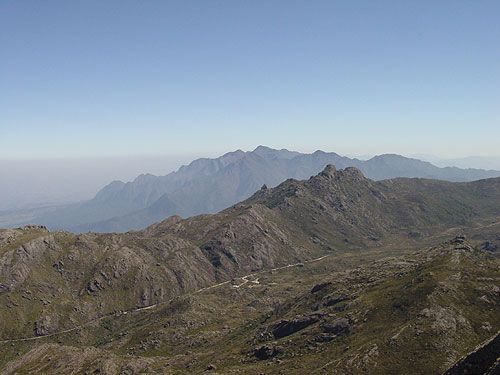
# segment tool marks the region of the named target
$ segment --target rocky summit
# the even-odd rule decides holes
[[[94,233],[76,234],[34,226],[0,230],[0,373],[5,374],[39,373],[108,374],[194,374],[198,373],[237,374],[389,374],[417,374],[464,373],[461,369],[474,368],[485,374],[495,372],[496,338],[500,329],[500,261],[497,249],[500,244],[500,177],[469,182],[451,182],[419,178],[399,178],[377,181],[366,178],[360,169],[353,167],[343,169],[328,165],[318,174],[306,180],[289,179],[273,188],[263,187],[245,200],[219,212],[184,219],[175,215],[141,230],[124,233]],[[284,152],[283,158],[298,157]]]
[[[374,180],[380,180],[401,177],[409,177],[435,179],[451,181],[470,181],[500,176],[500,171],[473,169],[462,169],[453,167],[439,168],[427,162],[392,154],[379,155],[365,161],[341,156],[333,152],[318,151],[308,154],[260,146],[252,151],[245,152],[240,150],[233,151],[213,159],[198,159],[165,176],[141,175],[129,182],[114,181],[100,190],[93,199],[80,203],[47,210],[34,211],[31,221],[46,225],[53,229],[62,229],[77,232],[95,231],[100,232],[120,232],[143,229],[152,224],[174,214],[189,217],[194,215],[217,212],[250,197],[263,185],[275,187],[287,178],[305,179],[320,172],[328,165],[334,165],[339,169],[346,168],[347,173],[355,172],[348,167],[356,168],[366,176]],[[26,214],[20,216],[14,212],[11,219],[4,217],[4,222],[16,224],[25,224]],[[324,170],[325,174],[333,174],[333,170]]]

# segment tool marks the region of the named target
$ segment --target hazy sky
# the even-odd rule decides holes
[[[0,1],[0,159],[30,159],[126,155],[216,153],[239,148],[252,149],[259,144],[308,151],[319,149],[351,154],[396,153],[425,153],[443,156],[498,155],[500,135],[500,0],[388,1],[292,1],[216,1],[13,1]]]
[[[172,156],[143,157],[139,156],[125,157],[73,158],[57,159],[11,160],[0,160],[0,217],[2,210],[8,210],[43,205],[55,205],[84,200],[92,198],[98,190],[114,180],[131,181],[141,173],[150,173],[158,175],[164,175],[176,169],[182,164],[186,164],[201,155],[170,155]]]

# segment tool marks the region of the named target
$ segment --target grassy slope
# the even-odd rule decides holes
[[[475,306],[478,286],[467,275],[478,272],[475,262],[460,258],[458,264],[451,263],[455,258],[436,258],[431,264],[437,271],[410,276],[411,267],[389,260],[388,269],[395,266],[406,278],[392,280],[393,274],[370,275],[384,269],[375,267],[352,271],[352,267],[392,255],[400,255],[410,249],[447,238],[479,219],[483,220],[498,211],[498,179],[468,184],[456,184],[419,180],[399,179],[382,183],[366,181],[354,171],[317,177],[303,183],[289,181],[275,189],[261,192],[248,201],[213,216],[206,215],[186,220],[158,224],[143,232],[120,235],[74,235],[56,232],[54,248],[48,246],[36,262],[29,264],[29,275],[20,288],[0,296],[0,333],[2,338],[32,336],[35,321],[42,315],[57,315],[59,328],[73,327],[97,316],[162,300],[181,294],[185,295],[159,309],[104,319],[81,331],[31,342],[0,345],[0,366],[21,355],[41,342],[60,342],[69,346],[96,347],[124,357],[112,360],[126,362],[129,354],[155,358],[150,368],[167,368],[179,371],[201,370],[212,360],[227,370],[239,368],[246,371],[280,369],[279,362],[262,363],[251,357],[252,348],[262,342],[257,337],[273,321],[311,312],[309,288],[323,278],[333,278],[335,286],[343,290],[354,288],[358,296],[342,311],[326,312],[338,316],[349,315],[360,334],[335,340],[350,348],[340,354],[338,345],[318,344],[313,338],[319,334],[318,324],[311,328],[311,336],[296,334],[281,360],[291,372],[307,365],[317,369],[335,359],[334,366],[350,371],[354,361],[362,372],[363,366],[375,367],[370,358],[384,350],[388,351],[377,364],[380,368],[398,368],[399,354],[394,357],[376,337],[401,328],[402,319],[419,321],[421,311],[427,307],[429,316],[440,318],[451,314],[442,306],[457,305],[451,313],[469,318],[471,314],[491,323],[491,317]],[[335,254],[321,263],[271,274],[263,273],[259,285],[248,284],[240,289],[224,287],[205,294],[190,295],[185,293],[231,277],[317,257],[322,254]],[[209,264],[199,247],[214,239],[221,243],[223,267],[218,269]],[[0,255],[18,249],[19,244],[48,234],[26,231],[12,243],[0,245]],[[446,364],[469,344],[459,339],[457,348],[435,360]],[[406,231],[415,225],[425,232],[417,241],[408,237]],[[96,279],[103,284],[103,289],[90,293],[86,292],[87,286]],[[475,341],[481,336],[474,322],[473,331],[467,327],[467,335]],[[120,264],[125,267],[117,278],[106,279]],[[64,258],[65,278],[53,265]],[[140,295],[156,291],[162,292],[143,303]],[[237,266],[223,255],[224,251],[232,252],[238,261]],[[458,311],[458,304],[469,298],[473,301],[470,313],[468,304]],[[486,240],[483,227],[475,233],[477,241]],[[458,274],[465,283],[456,286],[449,281]],[[442,283],[452,285],[450,294],[441,293]],[[67,353],[64,348],[49,346],[46,351]],[[412,298],[397,301],[387,300],[388,296],[402,298],[410,293]],[[497,226],[488,227],[488,239],[498,231]],[[444,234],[435,234],[439,228],[447,228]],[[462,265],[463,270],[452,269],[450,265]],[[361,272],[361,279],[354,278],[355,272]],[[444,296],[454,296],[454,300],[447,301]],[[405,328],[400,335],[414,331]],[[423,279],[412,285],[412,279]],[[358,352],[351,355],[353,346]]]
[[[143,366],[150,371],[180,373],[200,373],[212,362],[221,373],[281,373],[285,368],[287,373],[302,373],[307,369],[313,373],[404,373],[410,364],[416,374],[433,374],[445,369],[452,362],[499,329],[499,300],[492,288],[498,281],[499,260],[479,250],[455,250],[452,244],[401,257],[380,257],[390,255],[390,250],[367,251],[362,258],[357,253],[345,252],[319,262],[272,273],[266,272],[258,275],[260,284],[248,285],[237,289],[226,286],[196,295],[186,295],[163,307],[143,313],[122,316],[107,320],[77,335],[61,336],[54,340],[70,346],[94,346],[116,357],[110,361],[125,367],[138,356],[152,361]],[[269,342],[260,338],[270,325],[282,319],[311,313],[314,305],[337,291],[348,291],[353,297],[342,312],[337,307],[323,308],[327,321],[337,317],[349,317],[353,322],[353,333],[326,343],[317,343],[314,339],[321,331],[321,322],[276,342],[284,348],[284,353],[274,360],[260,361],[252,356],[253,347]],[[4,354],[14,359],[34,345],[14,345]],[[312,284],[326,280],[333,283],[325,290],[316,294],[309,293]],[[56,357],[68,352],[60,347],[48,347],[45,352]],[[36,359],[25,366],[45,366],[42,359]],[[89,360],[84,368],[100,366]]]

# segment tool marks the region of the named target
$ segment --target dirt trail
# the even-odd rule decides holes
[[[90,320],[80,325],[67,329],[45,335],[35,336],[23,338],[0,340],[0,344],[18,342],[39,340],[77,331],[86,327],[92,324],[114,316],[118,316],[151,310],[159,306],[171,303],[177,298],[184,296],[192,295],[202,293],[202,292],[217,288],[230,283],[230,279],[226,281],[202,288],[192,292],[177,296],[168,300],[147,306],[131,309],[126,311],[110,313]],[[238,288],[250,282],[257,284],[259,283],[258,278],[255,280],[248,280],[248,278],[256,275],[274,271],[277,271],[319,261],[332,255],[331,253],[317,258],[299,263],[290,264],[285,266],[275,268],[268,270],[264,270],[250,274],[241,277],[243,283],[232,287]]]

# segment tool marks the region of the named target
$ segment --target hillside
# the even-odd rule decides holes
[[[424,245],[416,251],[398,251],[406,255],[394,255],[394,249],[380,248],[362,252],[343,252],[315,261],[302,263],[269,272],[258,272],[215,287],[182,295],[152,308],[115,313],[76,330],[29,342],[6,342],[0,348],[3,360],[0,364],[1,373],[11,374],[28,371],[58,373],[93,373],[114,374],[119,372],[176,374],[207,373],[277,374],[282,373],[301,374],[308,370],[319,374],[406,373],[410,367],[413,374],[441,373],[497,331],[500,313],[497,286],[499,259],[471,242],[451,236],[450,240],[429,248]]]
[[[378,180],[400,177],[415,177],[453,181],[469,181],[500,176],[500,171],[488,171],[471,169],[447,168],[438,168],[429,163],[396,155],[381,155],[366,161],[344,157],[337,154],[318,151],[311,154],[303,154],[286,150],[276,150],[261,146],[250,152],[235,151],[214,159],[198,159],[174,172],[165,176],[141,175],[131,182],[124,183],[116,181],[103,188],[92,200],[38,215],[30,221],[56,229],[65,229],[78,232],[94,231],[99,232],[122,232],[132,229],[142,229],[151,224],[174,214],[186,217],[206,213],[214,213],[249,197],[263,185],[274,187],[288,178],[305,179],[320,172],[328,164],[334,164],[338,169],[355,166],[371,179]]]
[[[244,369],[247,374],[265,365],[252,353],[255,346],[270,345],[271,349],[262,349],[263,356],[280,358],[283,353],[274,352],[273,345],[283,346],[288,369],[300,369],[302,357],[321,362],[319,358],[337,358],[339,347],[327,343],[336,341],[315,331],[344,317],[361,334],[352,336],[352,343],[345,343],[359,355],[346,356],[342,366],[365,355],[376,345],[383,358],[380,369],[398,368],[407,364],[387,354],[390,347],[377,339],[378,332],[396,332],[414,319],[419,319],[418,311],[429,308],[428,321],[448,318],[449,313],[440,308],[450,301],[459,306],[467,298],[474,300],[485,295],[486,301],[461,313],[468,322],[466,334],[454,330],[457,339],[447,352],[439,352],[429,364],[443,369],[485,339],[489,332],[499,328],[497,296],[485,290],[498,275],[498,263],[494,251],[499,246],[500,178],[462,183],[404,178],[377,182],[366,178],[355,168],[340,170],[328,165],[320,174],[305,181],[287,180],[275,188],[264,187],[247,200],[214,215],[203,215],[183,220],[175,216],[141,231],[122,234],[73,234],[66,232],[50,232],[42,227],[0,230],[0,338],[5,345],[0,347],[0,364],[6,373],[34,368],[38,371],[76,365],[82,373],[97,366],[102,373],[121,366],[163,372],[171,364],[176,370],[189,372],[190,366],[208,366],[207,360],[218,360],[217,367]],[[279,334],[272,338],[273,326],[296,319],[312,328],[311,336],[295,336],[299,341],[290,343]],[[360,304],[339,311],[329,308],[328,296],[341,293],[340,301],[349,290],[348,302],[355,295]],[[440,293],[443,282],[455,280],[455,273],[468,282],[450,286],[455,296]],[[310,295],[309,289],[324,277],[330,282],[323,293]],[[394,309],[396,314],[389,328],[382,324],[386,309]],[[446,243],[457,231],[467,233],[472,242],[461,239]],[[405,297],[408,293],[436,295],[435,299]],[[220,352],[209,354],[214,339],[219,341]],[[391,295],[402,300],[395,305],[388,300]],[[479,319],[483,325],[489,324],[490,330],[479,328]],[[415,252],[411,259],[396,259]],[[363,326],[363,319],[369,316],[371,323]],[[429,329],[425,321],[420,327],[424,332]],[[446,320],[442,332],[450,333]],[[48,356],[54,359],[48,364],[44,362]],[[424,359],[415,358],[423,366]]]

